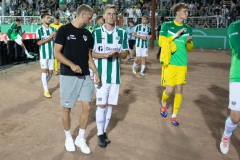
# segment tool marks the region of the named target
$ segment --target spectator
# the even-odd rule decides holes
[[[135,11],[137,17],[140,18],[141,18],[142,14],[140,9],[137,5],[137,7]]]
[[[126,11],[126,12],[128,16],[126,17],[130,18],[133,18],[133,10],[129,5]]]
[[[149,16],[149,12],[148,12],[147,8],[144,7],[142,10],[142,16],[147,16],[148,17]]]
[[[27,16],[33,16],[34,13],[32,8],[30,4],[27,10]]]
[[[194,4],[192,0],[189,6],[190,15],[188,16],[192,16],[192,12],[194,8]]]
[[[69,9],[67,8],[65,12],[64,13],[68,18],[71,14]]]
[[[228,26],[229,12],[228,8],[226,8],[226,5],[223,5],[223,7],[221,11],[221,16],[222,20],[220,21],[223,23],[223,27],[224,25],[227,29]]]
[[[210,26],[206,20],[202,26],[202,28],[210,28]]]

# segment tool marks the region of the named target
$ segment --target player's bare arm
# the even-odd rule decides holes
[[[82,68],[81,70],[80,66],[76,65],[65,57],[61,52],[61,51],[63,47],[64,46],[60,44],[56,44],[55,42],[54,52],[56,60],[57,59],[62,63],[70,67],[72,71],[76,73],[80,73],[81,74],[82,72]]]
[[[122,59],[126,59],[128,52],[127,50],[123,50],[121,53],[115,52],[114,56],[118,57]]]
[[[138,33],[134,32],[133,35],[135,38],[139,38],[143,40],[146,40],[146,37],[144,36],[140,36],[136,34]]]
[[[92,57],[92,52],[90,48],[89,51],[89,59],[88,64],[89,62],[89,67],[95,74],[95,79],[94,83],[97,84],[101,83],[100,82],[100,77],[97,69],[95,65]]]
[[[45,44],[46,43],[54,39],[56,35],[56,32],[52,32],[50,36],[47,38],[43,40],[40,40],[36,43],[39,45]]]
[[[118,51],[115,50],[107,53],[99,53],[92,51],[92,58],[106,58],[111,57]]]
[[[6,43],[7,43],[7,41],[3,36],[1,32],[0,34],[0,38]]]

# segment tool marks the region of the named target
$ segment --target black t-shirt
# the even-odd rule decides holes
[[[55,41],[55,43],[63,45],[62,53],[66,58],[72,62],[77,65],[79,65],[82,70],[82,74],[78,74],[73,72],[70,67],[63,64],[61,64],[61,68],[60,73],[61,75],[72,76],[76,76],[89,75],[89,66],[88,62],[89,58],[89,49],[90,49],[93,42],[91,34],[87,29],[83,28],[79,29],[73,26],[71,22],[59,28]]]

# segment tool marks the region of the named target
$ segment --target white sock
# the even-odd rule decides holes
[[[171,118],[172,116],[172,118],[175,117],[176,119],[177,115],[178,114],[172,114]]]
[[[66,139],[71,138],[72,138],[70,131],[71,130],[67,131],[64,130],[66,137]]]
[[[106,118],[105,122],[104,131],[106,133],[107,128],[111,118],[112,112],[112,106],[107,106],[109,107],[105,107],[107,108],[105,112]]]
[[[105,109],[107,108],[102,108],[98,107],[96,113],[96,122],[98,131],[97,135],[102,135],[104,130],[105,120],[106,118],[105,113]]]
[[[44,92],[47,92],[48,91],[47,82],[47,73],[42,73],[41,79],[43,84]]]
[[[23,47],[26,55],[29,56],[30,56],[30,55],[27,50],[26,47]]]
[[[134,61],[132,68],[136,68],[137,65]]]
[[[145,65],[141,65],[141,71],[139,71],[143,73],[145,69]]]
[[[84,139],[85,132],[86,130],[79,128],[79,133],[77,137],[77,139]]]
[[[226,138],[230,138],[232,134],[233,131],[237,128],[238,124],[234,124],[229,116],[225,122],[225,126],[224,135]]]

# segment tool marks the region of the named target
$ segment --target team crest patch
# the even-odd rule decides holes
[[[232,101],[232,105],[236,105],[236,102],[234,101]]]
[[[116,37],[116,40],[119,41],[120,39],[120,37]]]
[[[87,40],[87,36],[83,35],[83,38],[86,42]]]
[[[70,101],[68,100],[64,100],[64,103],[67,105],[69,105]]]
[[[98,101],[102,101],[102,98],[98,98]]]

